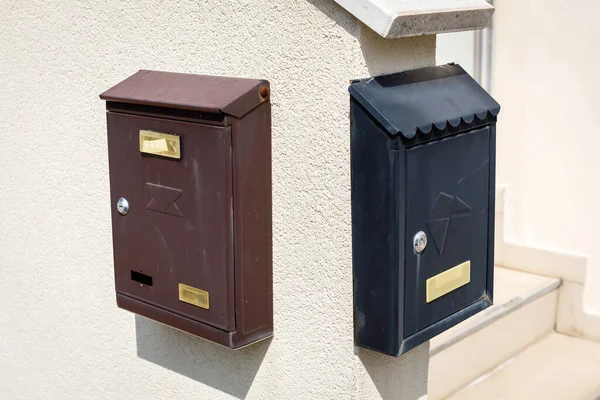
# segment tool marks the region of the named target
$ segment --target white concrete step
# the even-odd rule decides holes
[[[555,326],[558,292],[561,281],[556,278],[549,278],[500,267],[495,267],[494,305],[438,336],[431,341],[428,391],[430,400],[441,400],[463,388],[473,381],[514,356],[553,331]]]
[[[600,396],[600,343],[553,333],[531,346],[515,357],[507,361],[489,373],[449,398],[453,400],[507,399],[514,400],[529,400],[533,399],[556,400],[597,400]]]

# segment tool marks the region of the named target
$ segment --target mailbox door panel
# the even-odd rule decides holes
[[[406,151],[407,197],[405,275],[405,316],[404,335],[408,336],[459,311],[484,297],[487,289],[488,237],[488,220],[490,192],[490,132],[488,127],[410,148]],[[427,236],[427,244],[422,254],[417,254],[413,247],[413,236],[422,230]]]
[[[117,292],[227,331],[235,330],[233,281],[231,135],[230,128],[108,112],[108,136],[116,291]],[[140,129],[180,136],[181,159],[168,158],[140,152]],[[122,216],[115,207],[119,198],[126,198],[129,204],[129,212]],[[184,285],[183,301],[180,299],[180,284]]]

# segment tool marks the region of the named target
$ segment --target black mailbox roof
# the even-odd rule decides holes
[[[414,138],[418,130],[424,134],[430,133],[434,126],[440,130],[445,130],[449,125],[455,128],[462,123],[472,124],[475,119],[484,120],[495,119],[500,110],[500,105],[467,73],[458,64],[448,64],[435,67],[431,67],[354,81],[349,88],[350,95],[359,103],[392,135],[400,134],[407,139]]]

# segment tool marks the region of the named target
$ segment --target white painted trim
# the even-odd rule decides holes
[[[496,199],[495,264],[501,266],[540,275],[560,278],[564,281],[559,290],[559,295],[556,319],[556,330],[561,333],[593,340],[600,342],[600,316],[585,311],[583,296],[588,258],[584,255],[557,249],[521,244],[507,238],[511,234],[506,232],[506,223],[511,220],[510,209],[507,205],[506,198],[507,186],[498,186],[496,193]]]
[[[576,282],[564,282],[562,287],[559,290],[556,330],[561,333],[584,338],[600,342],[600,316],[586,312],[584,307],[583,300],[584,285]]]
[[[511,217],[508,211],[506,196],[507,186],[498,186],[496,193],[496,208],[495,219],[496,223],[495,238],[495,264],[505,267],[540,275],[560,278],[564,281],[576,282],[582,285],[585,281],[588,257],[582,254],[571,252],[565,250],[519,243],[512,239],[508,239],[506,223]]]
[[[394,38],[480,29],[485,28],[490,21],[495,8],[485,0],[429,0],[425,1],[419,0],[334,0],[340,5],[384,38]]]

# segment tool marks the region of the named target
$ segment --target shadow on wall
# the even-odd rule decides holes
[[[271,339],[266,340],[238,350],[232,350],[174,329],[149,319],[135,315],[137,350],[137,355],[141,358],[218,390],[240,399],[245,398],[250,388],[271,343]]]
[[[423,359],[429,359],[429,344],[425,343],[399,357],[389,356],[361,348],[357,349],[359,358],[364,368],[368,374],[367,381],[362,383],[359,393],[362,398],[380,398],[384,400],[401,399],[409,399],[414,400],[427,399],[428,362],[423,363]]]
[[[344,29],[351,35],[358,39],[360,32],[356,18],[333,0],[307,0],[307,2],[314,6],[317,9],[338,25]]]
[[[372,76],[397,72],[435,65],[435,50],[436,39],[435,35],[431,35],[393,39],[385,39],[365,25],[359,22],[360,28],[359,43],[366,67],[368,71]]]
[[[366,68],[371,76],[396,72],[417,68],[435,65],[435,52],[430,49],[435,49],[436,35],[430,35],[393,39],[386,39],[358,20],[351,14],[332,0],[306,0],[312,5],[344,29],[358,41],[362,54],[362,59],[349,61],[359,63],[364,62]],[[366,76],[355,76],[348,79],[366,78]]]

